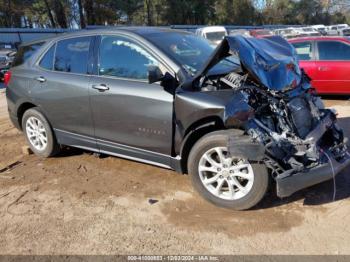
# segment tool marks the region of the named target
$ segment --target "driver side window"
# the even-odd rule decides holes
[[[129,79],[144,80],[148,79],[148,67],[152,65],[155,66],[159,66],[158,61],[143,48],[133,41],[125,37],[119,36],[101,36],[101,39],[99,55],[99,66],[98,71],[99,75],[112,76]]]

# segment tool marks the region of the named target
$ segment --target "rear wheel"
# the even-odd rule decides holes
[[[43,157],[49,157],[53,156],[58,153],[60,148],[57,143],[51,128],[47,120],[42,113],[35,108],[31,108],[24,113],[22,120],[22,127],[27,141],[32,151],[37,155]]]
[[[228,152],[227,145],[229,131],[217,131],[209,134],[200,139],[194,146],[190,153],[188,163],[188,169],[191,176],[192,183],[196,190],[207,200],[219,206],[239,210],[248,209],[256,205],[263,197],[267,190],[269,177],[265,166],[262,164],[251,163],[248,159],[240,157],[230,156]],[[239,135],[236,139],[240,139]]]

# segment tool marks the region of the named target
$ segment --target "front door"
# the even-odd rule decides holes
[[[312,85],[316,88],[314,80],[316,80],[315,60],[314,43],[311,41],[299,41],[297,42],[293,42],[292,44],[296,50],[298,57],[300,66],[305,72],[312,80]]]
[[[95,136],[101,151],[139,158],[159,161],[158,157],[171,155],[173,121],[173,95],[165,90],[159,83],[149,84],[147,78],[147,69],[149,65],[157,65],[164,72],[165,68],[153,54],[142,45],[134,40],[124,36],[109,35],[100,37],[99,46],[99,51],[97,75],[92,77],[90,88],[90,97],[95,129]]]

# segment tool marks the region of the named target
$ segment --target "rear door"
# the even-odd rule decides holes
[[[341,94],[350,94],[350,44],[342,41],[334,40],[318,40],[317,43],[317,52],[316,71],[316,78],[314,79],[315,85],[320,93]]]
[[[33,73],[33,69],[32,67],[30,71],[24,65],[32,56],[34,54],[46,43],[44,42],[37,42],[32,44],[21,46],[20,47],[17,53],[12,64],[12,68],[11,73],[12,71],[11,85],[16,86],[17,89],[27,90],[28,84],[28,79],[32,79]],[[32,83],[31,81],[30,86],[36,85],[38,83],[36,82]]]
[[[89,97],[89,89],[90,75],[88,75],[88,63],[94,37],[86,36],[60,40],[49,47],[37,64],[33,76],[33,80],[32,97],[35,97],[37,103],[45,113],[53,127],[60,143],[90,148],[96,148],[96,144],[93,136],[93,128]]]
[[[149,65],[157,65],[163,73],[170,72],[168,68],[153,51],[143,44],[125,35],[104,35],[99,41],[98,67],[90,85],[90,96],[95,128],[95,135],[101,151],[130,156],[137,158],[151,159],[147,156],[155,156],[154,161],[159,162],[156,156],[171,155],[173,119],[173,94],[158,83],[149,84],[147,78],[147,69]]]

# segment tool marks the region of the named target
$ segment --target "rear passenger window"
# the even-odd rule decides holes
[[[345,43],[334,41],[319,41],[318,44],[319,60],[350,60],[350,45],[345,44]]]
[[[22,64],[28,60],[44,43],[45,42],[39,42],[41,43],[37,43],[20,47],[16,55],[12,65],[15,66],[21,65]]]
[[[57,71],[75,73],[83,74],[87,73],[87,67],[91,37],[78,37],[80,38],[75,38],[63,40],[57,42],[55,57],[54,62],[54,70]]]
[[[311,60],[312,58],[312,43],[310,42],[300,42],[296,43],[292,43],[292,44],[296,50],[299,60],[306,61]]]
[[[55,45],[53,45],[45,54],[41,60],[39,64],[39,66],[43,68],[48,70],[52,70],[53,66],[53,61],[55,49]]]

